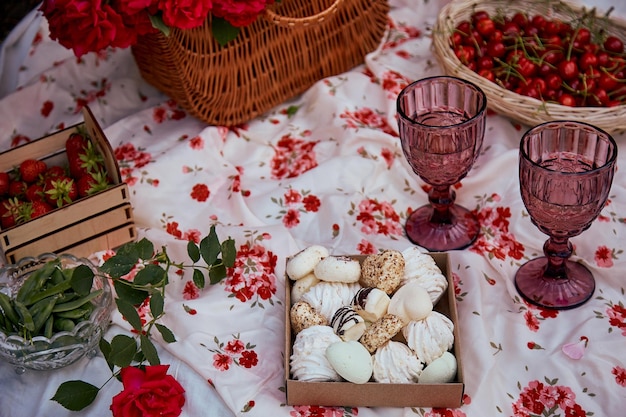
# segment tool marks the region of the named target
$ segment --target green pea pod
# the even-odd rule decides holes
[[[26,306],[22,302],[15,300],[14,305],[17,312],[20,318],[20,325],[26,330],[32,333],[34,332],[34,323],[33,318],[30,312]]]
[[[4,294],[5,293],[0,292],[0,306],[6,318],[15,325],[17,325],[20,323],[20,319],[12,304],[11,300],[8,295]]]
[[[0,331],[4,332],[5,334],[9,334],[12,330],[12,325],[9,320],[5,317],[4,313],[0,309]]]
[[[60,304],[55,305],[53,312],[56,313],[68,311],[73,310],[81,306],[95,298],[99,296],[103,292],[102,288],[94,291],[85,296],[72,301]]]
[[[44,326],[43,335],[47,338],[51,338],[53,334],[54,316],[50,315],[46,321]]]
[[[56,302],[56,297],[49,297],[44,299],[33,305],[33,306],[30,310],[33,318],[34,326],[33,334],[38,335],[48,319],[51,315]]]
[[[55,313],[55,316],[61,318],[67,318],[76,320],[77,319],[86,318],[90,315],[93,310],[93,307],[90,308],[91,304],[90,303],[75,309],[67,311]]]
[[[75,324],[71,319],[63,318],[59,318],[54,320],[54,323],[53,328],[59,331],[71,331],[75,328]]]
[[[72,277],[70,273],[69,278],[66,273],[65,274],[66,269],[56,268],[52,273],[50,276],[50,282],[54,285],[56,285],[67,280]]]
[[[58,305],[59,304],[65,303],[76,299],[79,295],[72,291],[65,291],[67,292],[62,293],[57,301]]]
[[[26,278],[16,295],[16,301],[23,302],[27,298],[29,294],[39,291],[43,286],[59,263],[58,259],[48,262],[41,268],[31,273],[28,278]]]
[[[44,290],[37,292],[29,294],[23,302],[27,306],[32,305],[44,299],[52,296],[59,295],[71,288],[71,280],[65,280]]]

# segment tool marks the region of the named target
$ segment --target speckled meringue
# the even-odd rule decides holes
[[[377,349],[372,357],[373,361],[373,376],[376,381],[382,383],[413,383],[417,382],[424,365],[410,348],[403,343],[391,340]]]
[[[404,275],[402,283],[403,285],[410,281],[415,281],[428,291],[430,297],[433,304],[437,303],[447,288],[448,284],[447,278],[444,276],[434,260],[429,254],[423,252],[418,248],[413,246],[404,250],[402,254],[405,260],[405,264]]]
[[[301,296],[301,300],[308,303],[318,312],[322,315],[330,322],[335,312],[341,307],[346,305],[350,305],[355,293],[362,287],[357,283],[344,284],[346,283],[327,282],[321,281],[312,287],[305,293]]]
[[[454,336],[453,332],[454,326],[453,322],[446,316],[434,310],[429,316],[422,320],[409,322],[402,330],[404,336],[407,344],[426,365],[430,364],[434,360],[441,356],[445,352],[452,348],[454,341]]]
[[[294,342],[290,359],[291,372],[294,378],[301,381],[321,382],[322,381],[337,381],[342,380],[340,376],[331,365],[326,356],[326,349],[332,344],[341,341],[341,338],[335,334],[332,328],[328,326],[317,325],[305,329],[298,333]]]

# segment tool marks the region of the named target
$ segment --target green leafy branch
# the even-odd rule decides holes
[[[170,268],[193,269],[193,283],[202,290],[205,286],[207,276],[211,286],[220,282],[226,277],[228,267],[233,267],[236,256],[236,249],[234,240],[230,238],[221,243],[213,225],[208,235],[201,240],[199,244],[189,240],[186,251],[192,264],[174,262],[169,256],[165,246],[155,252],[153,243],[145,238],[135,242],[130,242],[120,247],[115,254],[99,268],[111,278],[117,296],[115,302],[118,310],[131,326],[137,336],[115,335],[110,342],[101,337],[99,347],[112,373],[111,377],[100,387],[78,380],[68,381],[61,384],[52,399],[67,409],[75,411],[82,410],[93,402],[101,388],[114,378],[118,378],[121,369],[130,366],[159,365],[160,361],[157,350],[152,340],[152,335],[155,328],[167,344],[177,341],[174,333],[158,321],[164,316],[165,294]],[[147,301],[149,308],[151,319],[143,323],[136,308]],[[136,267],[137,271],[132,280],[126,278]]]

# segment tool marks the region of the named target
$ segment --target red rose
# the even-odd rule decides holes
[[[274,3],[274,0],[214,0],[213,10],[212,12],[215,16],[223,18],[235,27],[241,27],[249,25],[255,21],[261,12],[263,12],[267,6]]]
[[[88,52],[101,50],[110,46],[127,47],[136,41],[136,33],[125,26],[121,15],[108,4],[103,4],[102,0],[89,1],[81,0],[45,0],[40,8],[49,23],[50,35],[52,39],[57,40],[62,45],[73,50],[76,56],[79,57]]]
[[[144,370],[134,367],[123,368],[120,373],[124,390],[114,397],[110,408],[114,417],[146,417],[153,416],[176,417],[180,415],[185,401],[184,390],[178,381],[167,373],[169,365],[156,365],[154,366],[146,366]]]
[[[162,13],[163,22],[168,26],[183,29],[190,29],[202,25],[210,12],[213,4],[212,0],[160,0],[158,6]]]

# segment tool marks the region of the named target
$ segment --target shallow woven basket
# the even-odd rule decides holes
[[[483,1],[471,0],[453,0],[440,11],[433,33],[433,53],[446,73],[472,82],[482,88],[488,99],[489,108],[516,121],[532,126],[544,122],[556,120],[574,120],[589,123],[610,132],[626,129],[626,105],[611,107],[570,107],[552,103],[547,103],[515,93],[485,79],[461,63],[452,50],[449,38],[458,23],[469,18],[475,10],[485,10],[491,14],[500,13],[510,16],[519,11],[530,15],[539,14],[551,19],[558,18],[569,21],[591,10],[560,0],[487,0]],[[610,16],[610,24],[606,28],[608,32],[626,41],[626,21]],[[601,11],[597,11],[598,16],[605,14]]]
[[[366,54],[378,48],[387,26],[389,6],[387,0],[283,0],[263,14],[251,25],[242,29],[237,38],[223,47],[216,42],[211,34],[210,18],[199,28],[188,30],[173,30],[168,38],[160,33],[142,37],[132,51],[143,78],[169,96],[190,113],[208,124],[230,126],[244,123],[303,92],[320,79],[342,73],[362,63]]]

